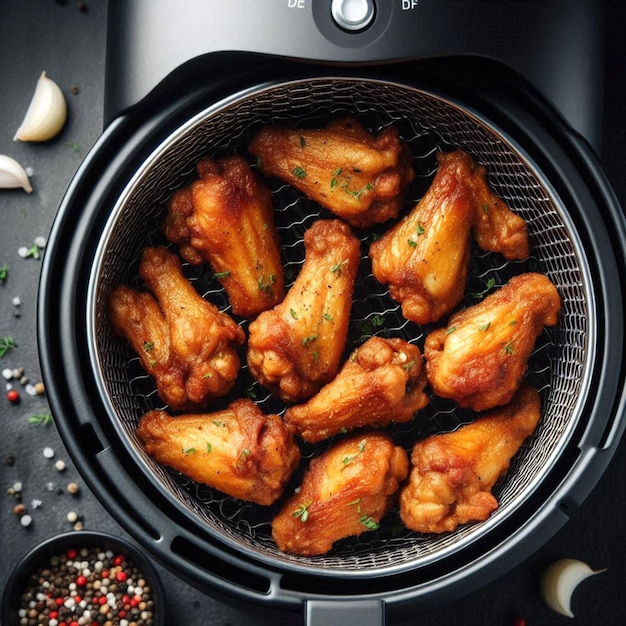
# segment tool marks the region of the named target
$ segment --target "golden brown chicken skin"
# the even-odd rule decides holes
[[[346,341],[353,291],[360,260],[360,244],[348,225],[338,220],[318,220],[304,234],[305,260],[300,273],[281,304],[263,313],[250,324],[247,360],[252,375],[264,386],[287,402],[298,402],[310,397],[335,376],[339,368]]]
[[[426,380],[420,351],[418,347],[399,338],[387,339],[373,336],[354,351],[335,379],[325,386],[305,404],[290,407],[285,414],[285,420],[305,442],[316,442],[336,434],[348,432],[360,427],[384,427],[393,422],[400,423],[413,419],[415,413],[428,404],[428,397],[424,392]]]
[[[409,481],[400,494],[400,516],[407,527],[415,531],[425,533],[440,533],[453,531],[460,525],[470,522],[483,521],[499,506],[497,500],[491,492],[494,485],[508,470],[511,459],[517,452],[526,438],[533,433],[540,419],[540,401],[538,391],[524,383],[509,404],[486,413],[474,422],[464,426],[453,432],[435,435],[415,444],[411,456],[411,469]]]
[[[462,150],[437,154],[438,169],[430,187],[408,216],[395,225],[370,247],[373,273],[379,282],[388,286],[391,297],[401,304],[404,317],[419,324],[432,323],[451,312],[462,299],[466,285],[470,255],[470,234],[473,230],[479,237],[478,242],[483,249],[503,253],[509,259],[521,259],[529,255],[525,221],[510,211],[504,202],[489,189],[484,168],[478,165]]]
[[[414,175],[408,146],[400,140],[397,129],[389,126],[377,136],[372,135],[354,118],[345,118],[330,123],[323,129],[297,130],[268,126],[261,129],[250,144],[249,151],[258,158],[261,172],[285,181],[356,228],[367,228],[397,216],[404,200],[404,194]]]
[[[516,391],[528,366],[527,362],[537,339],[544,327],[556,325],[561,304],[559,295],[553,283],[544,275],[537,273],[527,273],[514,277],[497,291],[488,296],[478,304],[458,312],[450,318],[447,328],[438,329],[427,336],[424,348],[427,378],[436,395],[454,400],[460,406],[480,411],[507,403]]]
[[[139,357],[144,368],[155,379],[159,396],[175,411],[206,405],[211,398],[225,395],[232,387],[239,371],[240,361],[235,348],[246,340],[243,330],[226,314],[200,296],[182,273],[181,265],[176,255],[164,248],[148,248],[143,252],[139,273],[151,293],[135,291],[125,286],[119,286],[112,292],[109,303],[109,314],[114,330],[128,340]]]
[[[245,317],[253,317],[281,301],[284,296],[283,268],[280,256],[279,239],[275,225],[270,191],[260,181],[241,156],[233,156],[221,160],[205,159],[197,164],[197,170],[200,177],[189,186],[174,193],[169,203],[165,229],[167,239],[178,244],[184,259],[193,264],[208,262],[228,294],[234,314]]]
[[[233,497],[263,505],[269,505],[281,496],[284,487],[300,460],[300,451],[290,431],[276,414],[266,415],[249,399],[234,400],[227,409],[206,414],[189,414],[171,417],[164,411],[157,410],[146,413],[139,422],[137,434],[148,454],[160,464],[171,467],[192,479],[216,489]]]
[[[378,528],[379,523],[395,502],[395,496],[400,484],[408,476],[408,458],[404,449],[395,445],[388,434],[382,432],[353,436],[337,444],[313,460],[303,478],[301,487],[285,504],[272,523],[272,535],[281,551],[304,556],[320,555],[328,552],[337,540],[350,536],[357,536],[366,531]]]

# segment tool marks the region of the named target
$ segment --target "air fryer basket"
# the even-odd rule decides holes
[[[403,571],[442,559],[476,541],[508,518],[532,496],[565,449],[584,414],[582,408],[588,391],[595,333],[594,288],[584,252],[569,214],[542,173],[518,145],[475,111],[417,88],[373,79],[322,77],[261,85],[212,104],[177,129],[150,155],[125,187],[109,217],[95,257],[88,290],[88,332],[90,357],[106,413],[100,419],[109,419],[129,457],[181,514],[230,548],[265,563],[333,575],[363,575]],[[507,475],[494,489],[501,505],[487,521],[436,537],[407,531],[393,511],[377,531],[364,533],[359,539],[344,539],[326,556],[304,558],[282,554],[272,541],[270,522],[279,505],[264,507],[243,503],[161,467],[145,454],[133,431],[145,410],[164,407],[153,384],[126,343],[113,334],[106,310],[109,293],[122,282],[141,290],[137,269],[140,253],[145,246],[168,245],[161,230],[166,204],[173,191],[194,179],[194,167],[199,158],[242,154],[254,161],[245,151],[252,136],[264,124],[314,128],[350,114],[375,133],[393,124],[410,146],[417,175],[407,198],[406,211],[424,194],[436,170],[436,152],[461,148],[486,167],[490,184],[509,206],[527,220],[532,256],[524,262],[506,262],[501,256],[474,250],[464,305],[474,304],[492,278],[496,289],[512,276],[529,270],[546,273],[558,288],[563,304],[559,324],[542,335],[531,358],[527,377],[542,393],[541,425],[516,456]],[[354,298],[347,350],[352,350],[369,335],[400,336],[421,346],[429,329],[406,321],[383,287],[372,277],[366,252],[373,235],[390,227],[386,224],[369,231],[357,231],[362,241],[362,263]],[[333,217],[284,183],[270,179],[288,286],[293,283],[303,260],[302,234],[316,219]],[[409,450],[414,441],[434,432],[449,431],[474,417],[451,403],[431,397],[431,403],[412,422],[391,428],[395,439]],[[286,407],[255,382],[248,373],[242,351],[243,368],[234,391],[224,402],[246,395],[254,399],[264,411],[282,413]],[[184,265],[184,270],[201,295],[229,312],[228,300],[209,268]],[[327,444],[303,447],[304,466],[309,458]],[[298,475],[286,489],[287,496],[298,483]],[[246,329],[248,321],[237,319]]]

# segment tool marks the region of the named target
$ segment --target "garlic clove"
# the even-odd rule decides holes
[[[588,577],[607,571],[603,569],[594,571],[585,563],[576,559],[560,559],[547,567],[542,576],[540,586],[542,596],[547,605],[555,611],[567,617],[574,617],[571,608],[571,598],[577,586]]]
[[[32,188],[27,175],[24,169],[17,161],[10,157],[5,155],[0,155],[0,188],[22,188],[28,193],[32,193]]]
[[[23,121],[14,136],[14,140],[38,142],[49,140],[58,134],[64,125],[67,117],[67,107],[64,95],[56,83],[47,77],[45,70],[38,80],[35,91]]]

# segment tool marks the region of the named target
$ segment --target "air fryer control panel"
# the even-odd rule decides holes
[[[601,3],[591,0],[573,3],[569,0],[382,0],[152,0],[110,0],[105,115],[107,120],[139,101],[172,72],[188,61],[215,52],[254,52],[332,64],[364,64],[449,55],[475,55],[500,60],[525,77],[556,105],[573,126],[593,141],[602,85]]]

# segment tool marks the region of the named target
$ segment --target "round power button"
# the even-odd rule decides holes
[[[358,31],[367,27],[371,22],[374,16],[374,0],[332,0],[331,5],[331,10],[333,18],[338,25],[342,28],[351,31]]]

